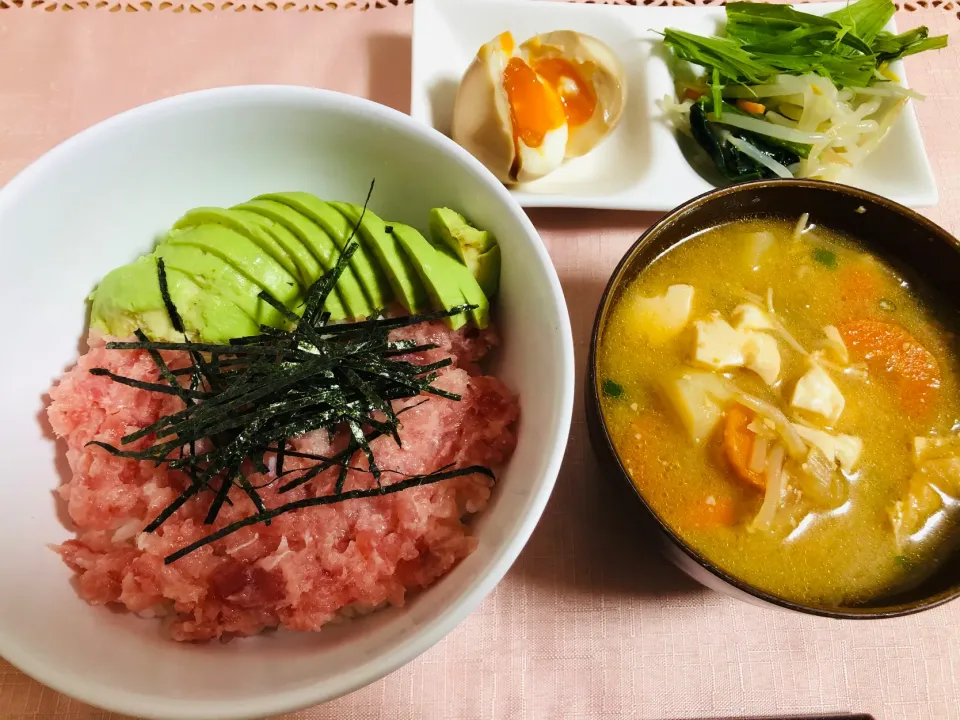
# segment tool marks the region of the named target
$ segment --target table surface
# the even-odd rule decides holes
[[[838,622],[755,608],[703,589],[653,553],[607,492],[587,442],[580,389],[565,461],[553,497],[533,537],[512,570],[478,610],[432,650],[389,677],[338,701],[287,716],[286,720],[389,718],[720,718],[828,712],[870,712],[879,720],[960,718],[960,603],[902,619],[864,623]],[[0,2],[0,185],[59,141],[116,112],[165,96],[218,85],[274,82],[325,87],[364,96],[403,110],[408,110],[411,9],[401,0],[340,5],[374,5],[368,12],[316,5],[325,11],[301,14],[292,2],[252,5],[224,2],[189,5],[143,2],[123,7],[114,0],[85,0],[63,7],[53,1]],[[530,212],[557,267],[571,316],[581,383],[590,329],[601,292],[617,260],[657,215],[641,213],[553,210]],[[955,46],[947,51],[908,59],[911,84],[930,98],[917,106],[921,125],[940,185],[941,205],[923,212],[955,234],[960,233],[960,134],[953,128],[960,111],[960,53]],[[115,720],[118,716],[93,709],[42,687],[0,659],[0,717],[4,720]],[[960,30],[956,4],[908,5],[897,17],[901,30],[924,23],[936,34]]]

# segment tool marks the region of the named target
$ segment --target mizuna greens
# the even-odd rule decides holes
[[[734,1],[726,6],[726,28],[724,37],[704,37],[671,28],[664,30],[664,41],[676,58],[704,69],[694,80],[678,80],[679,101],[667,96],[662,104],[670,119],[707,151],[724,177],[738,181],[770,177],[818,177],[832,180],[844,168],[856,165],[879,145],[910,96],[922,100],[920,95],[902,86],[888,64],[910,54],[947,47],[947,36],[930,37],[926,26],[896,35],[883,29],[896,10],[892,0],[860,0],[824,17],[801,12],[787,6]]]

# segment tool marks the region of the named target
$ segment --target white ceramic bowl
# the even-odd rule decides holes
[[[47,685],[94,705],[142,717],[208,720],[261,717],[332,699],[382,677],[429,648],[471,612],[504,575],[531,534],[553,487],[568,436],[574,384],[573,348],[568,315],[556,273],[536,231],[509,193],[474,159],[441,134],[381,105],[331,92],[286,86],[249,86],[204,91],[163,100],[114,117],[74,137],[44,156],[0,191],[0,307],[5,308],[6,347],[0,359],[0,396],[3,404],[0,452],[6,459],[0,489],[0,655]],[[458,208],[498,236],[504,257],[498,318],[504,341],[498,374],[521,395],[522,419],[518,447],[484,514],[474,524],[480,547],[435,586],[413,598],[407,605],[315,633],[281,632],[226,644],[180,645],[164,638],[157,622],[86,605],[74,594],[68,569],[46,545],[70,538],[53,495],[65,463],[45,427],[44,394],[54,379],[75,360],[84,329],[86,296],[105,272],[149,249],[154,238],[191,206],[233,204],[266,191],[305,190],[327,198],[361,202],[373,177],[377,186],[370,206],[380,214],[424,229],[429,208],[444,205]]]

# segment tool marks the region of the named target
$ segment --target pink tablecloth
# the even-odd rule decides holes
[[[381,718],[720,718],[824,711],[873,712],[879,720],[960,718],[960,603],[909,618],[867,623],[838,623],[757,609],[705,590],[653,555],[604,489],[586,439],[582,407],[577,406],[564,468],[544,518],[517,564],[479,610],[436,647],[392,676],[338,701],[290,716],[299,720]],[[153,11],[109,13],[94,0],[71,3],[72,11],[17,8],[11,0],[0,0],[0,184],[62,139],[118,111],[167,95],[218,85],[248,83],[294,83],[338,89],[406,109],[408,100],[411,8],[381,1],[382,9],[311,12],[272,10],[281,0],[237,13],[202,3],[177,14],[178,4],[137,2]],[[654,217],[649,214],[543,210],[532,214],[561,276],[572,318],[581,381],[590,328],[601,291],[617,259]],[[910,81],[930,98],[919,106],[922,127],[939,179],[942,203],[927,214],[955,233],[960,232],[960,53],[955,47],[943,53],[909,59]],[[116,718],[49,691],[0,660],[0,719],[86,720]],[[902,28],[924,23],[937,33],[960,31],[956,5],[939,3],[898,17]]]

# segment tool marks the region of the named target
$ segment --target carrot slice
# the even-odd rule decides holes
[[[882,289],[882,278],[878,271],[862,263],[843,266],[838,275],[839,285],[839,296],[848,317],[853,320],[872,316],[878,311]]]
[[[687,99],[695,101],[699,100],[699,98],[703,96],[703,92],[699,90],[692,88],[687,88],[682,92],[683,99]]]
[[[838,329],[853,359],[866,362],[871,372],[890,378],[897,389],[902,405],[909,415],[920,419],[929,413],[938,396],[941,380],[940,370],[936,358],[917,340],[899,325],[877,321],[863,320],[840,325]]]
[[[735,503],[731,498],[723,495],[712,495],[691,506],[684,514],[684,523],[686,527],[693,527],[701,529],[733,526],[738,521]]]
[[[737,107],[747,113],[761,115],[766,112],[766,108],[763,104],[743,99],[741,99],[736,102]]]
[[[735,404],[726,412],[723,438],[726,455],[737,476],[751,486],[761,490],[765,489],[766,481],[763,473],[750,469],[750,463],[756,434],[747,428],[757,416],[753,411],[739,404]]]

